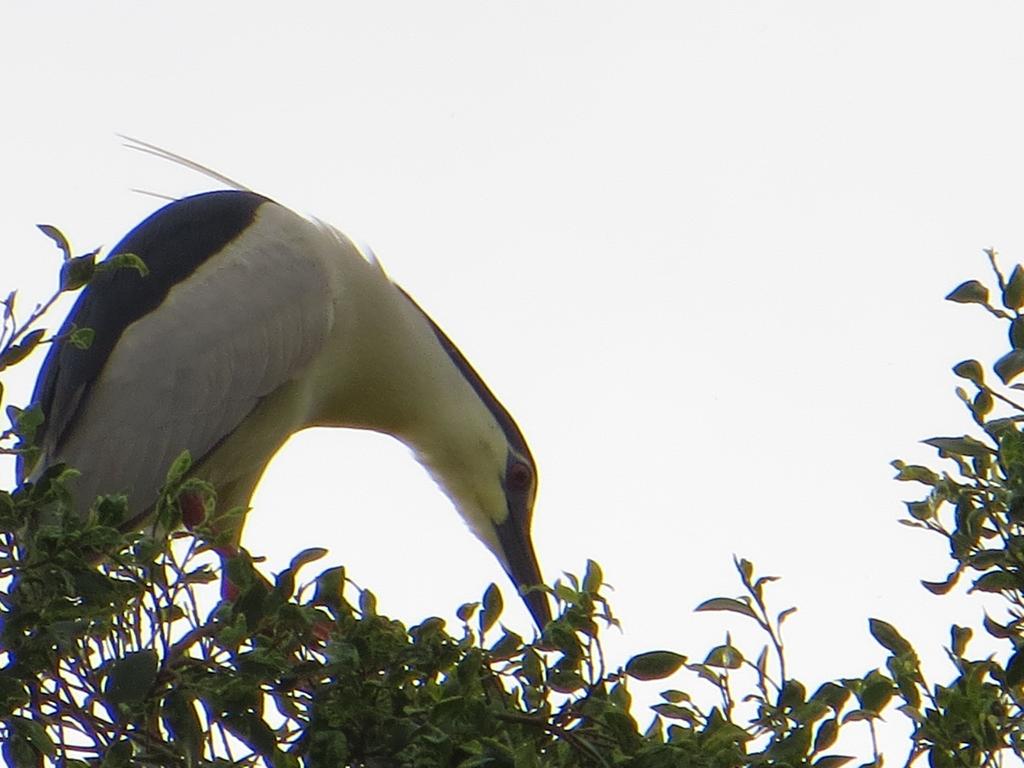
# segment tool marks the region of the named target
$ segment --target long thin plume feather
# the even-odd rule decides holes
[[[139,194],[151,197],[168,202],[173,202],[179,198],[139,188],[131,188],[131,191]]]
[[[169,161],[198,172],[239,191],[253,191],[247,186],[216,171],[156,145],[122,134],[116,134],[119,138],[123,139],[125,147]],[[164,199],[175,199],[143,190],[132,190],[145,194]]]

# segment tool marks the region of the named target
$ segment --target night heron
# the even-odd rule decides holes
[[[136,227],[110,253],[135,253],[149,268],[148,276],[127,268],[98,272],[70,311],[60,335],[82,327],[94,329],[94,341],[86,351],[57,341],[44,361],[33,397],[46,418],[37,438],[42,454],[34,466],[19,468],[22,479],[33,480],[48,466],[62,462],[81,471],[72,488],[82,511],[101,494],[127,493],[132,527],[148,523],[170,463],[185,449],[195,458],[194,474],[214,484],[220,510],[248,506],[257,483],[274,454],[293,433],[314,426],[352,427],[390,434],[407,444],[449,497],[472,531],[494,554],[518,589],[542,583],[529,532],[537,482],[534,460],[516,423],[452,342],[407,293],[389,279],[374,257],[329,225],[307,219],[252,191],[232,190],[195,195],[167,204]],[[541,627],[551,618],[546,595],[535,590],[523,596],[534,621]]]

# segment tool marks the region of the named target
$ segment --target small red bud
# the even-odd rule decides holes
[[[182,515],[182,522],[186,529],[193,530],[205,520],[206,514],[204,500],[202,494],[194,491],[180,493],[178,500]]]
[[[221,599],[228,602],[235,602],[238,598],[240,594],[240,590],[238,586],[233,583],[225,574],[221,581]]]

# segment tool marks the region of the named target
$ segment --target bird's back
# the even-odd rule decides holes
[[[95,341],[85,351],[57,339],[43,363],[33,398],[45,416],[37,438],[43,454],[35,467],[18,467],[21,479],[30,479],[50,463],[64,462],[83,472],[75,487],[77,506],[85,508],[97,494],[128,492],[133,512],[140,513],[153,504],[170,461],[186,448],[199,461],[229,435],[262,398],[282,384],[315,353],[330,323],[329,300],[320,261],[309,256],[302,239],[315,233],[317,227],[256,193],[237,191],[203,193],[171,203],[141,222],[110,253],[133,253],[147,265],[148,275],[129,267],[99,272],[80,296],[58,335],[63,338],[75,328],[93,328]]]

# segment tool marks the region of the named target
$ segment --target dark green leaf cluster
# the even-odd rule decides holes
[[[1013,382],[1024,368],[1024,268],[1017,264],[1007,277],[998,265],[995,250],[986,251],[998,289],[999,307],[991,303],[989,287],[977,279],[962,283],[946,297],[953,302],[978,305],[1007,325],[1008,351],[991,365],[1002,386],[989,384],[983,363],[970,358],[953,366],[954,375],[970,383],[973,392],[959,386],[955,391],[980,433],[975,436],[936,437],[923,441],[948,462],[943,471],[895,460],[898,480],[923,484],[928,490],[923,498],[906,504],[909,518],[899,522],[941,535],[947,542],[954,568],[943,580],[924,580],[923,587],[936,594],[946,594],[966,575],[970,578],[969,592],[997,595],[1004,599],[1005,617],[998,621],[986,616],[982,627],[993,639],[1007,643],[1005,654],[972,659],[966,655],[972,629],[953,625],[947,651],[958,675],[947,685],[929,684],[922,675],[913,648],[888,623],[872,622],[871,633],[891,654],[886,663],[903,711],[915,723],[914,753],[927,753],[931,766],[989,766],[1004,750],[1023,756],[1021,684],[1024,680],[1024,513],[1024,408],[1012,393],[1024,386]]]
[[[7,496],[2,537],[12,582],[3,598],[3,670],[0,674],[0,736],[4,759],[13,766],[40,765],[49,758],[66,765],[473,766],[730,766],[742,761],[748,734],[716,712],[705,714],[693,707],[694,720],[641,732],[632,714],[628,679],[658,679],[678,670],[683,658],[665,651],[636,657],[623,669],[606,671],[599,642],[600,626],[613,624],[599,567],[591,562],[582,580],[570,574],[551,588],[561,610],[539,639],[529,642],[500,624],[503,598],[492,584],[480,602],[461,606],[459,631],[450,634],[441,618],[430,618],[410,628],[377,613],[373,594],[354,585],[339,567],[303,579],[303,570],[326,552],[312,549],[295,556],[290,566],[268,581],[243,550],[229,561],[226,571],[235,595],[204,611],[202,587],[215,578],[209,558],[217,537],[202,525],[187,533],[121,533],[117,526],[126,508],[122,498],[102,498],[84,520],[68,513],[65,469]],[[174,499],[189,482],[184,459],[169,477],[164,499]],[[53,521],[34,525],[29,518],[41,505],[54,512]],[[107,559],[95,565],[96,552],[105,550]]]
[[[769,610],[765,597],[765,587],[777,578],[769,576],[756,577],[752,562],[737,558],[734,562],[745,592],[739,596],[711,598],[700,604],[696,610],[734,613],[753,622],[767,639],[755,655],[748,655],[734,645],[730,635],[708,653],[703,663],[686,665],[689,669],[718,689],[722,707],[712,710],[711,716],[731,725],[745,747],[740,764],[756,766],[802,765],[832,768],[846,764],[855,758],[832,751],[845,724],[866,721],[871,727],[886,702],[861,695],[878,672],[872,671],[863,679],[855,678],[823,683],[809,696],[807,686],[801,681],[788,677],[782,627],[795,608],[788,608],[776,613]],[[681,691],[671,691],[664,695],[672,704],[671,716],[692,721],[698,715],[689,704],[689,697]],[[754,684],[744,684],[748,691],[742,698],[736,695],[736,674],[744,670],[750,673]],[[754,708],[746,728],[739,727],[741,703]],[[664,704],[654,707],[661,714],[669,716]],[[851,696],[855,697],[858,707],[850,707]],[[876,750],[871,763],[881,760]]]

